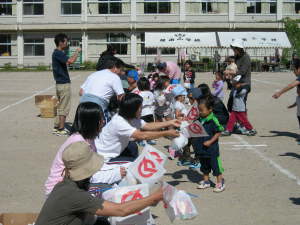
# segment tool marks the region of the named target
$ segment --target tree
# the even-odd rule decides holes
[[[299,57],[300,55],[300,29],[298,24],[300,23],[300,19],[294,20],[290,18],[284,18],[283,20],[285,32],[286,32],[289,39],[291,43],[292,47],[296,52]]]

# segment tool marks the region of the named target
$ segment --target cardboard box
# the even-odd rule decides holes
[[[4,213],[0,215],[0,224],[3,225],[33,225],[35,222],[38,216],[38,214],[36,213]]]
[[[40,108],[40,116],[43,118],[52,118],[56,116],[57,107],[58,99],[53,95],[36,95],[35,98],[35,105]]]

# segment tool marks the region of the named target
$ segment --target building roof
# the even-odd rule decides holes
[[[231,43],[235,40],[238,39],[242,39],[245,48],[291,48],[291,45],[289,40],[285,32],[217,32],[218,37],[219,41],[221,47],[229,48]]]
[[[145,47],[148,48],[191,48],[212,47],[218,47],[217,43],[216,38],[215,32],[146,32],[145,35]]]

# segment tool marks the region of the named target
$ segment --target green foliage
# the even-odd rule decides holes
[[[83,62],[83,69],[86,70],[96,70],[96,67],[97,63],[92,61],[87,61]]]
[[[39,64],[35,69],[39,71],[45,71],[49,70],[49,67],[43,64]]]
[[[299,57],[300,55],[300,30],[299,26],[300,20],[295,20],[290,18],[286,18],[282,20],[285,26],[285,32],[286,32],[289,39],[292,45],[292,47]]]
[[[6,70],[12,70],[13,68],[11,64],[12,63],[8,63],[4,64],[4,65],[3,69]]]

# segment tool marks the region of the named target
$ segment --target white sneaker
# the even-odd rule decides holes
[[[209,181],[201,181],[197,187],[197,189],[204,189],[212,187],[211,186]]]
[[[213,188],[213,192],[219,193],[224,191],[225,189],[225,184],[223,179],[222,183],[217,183],[214,189]]]

